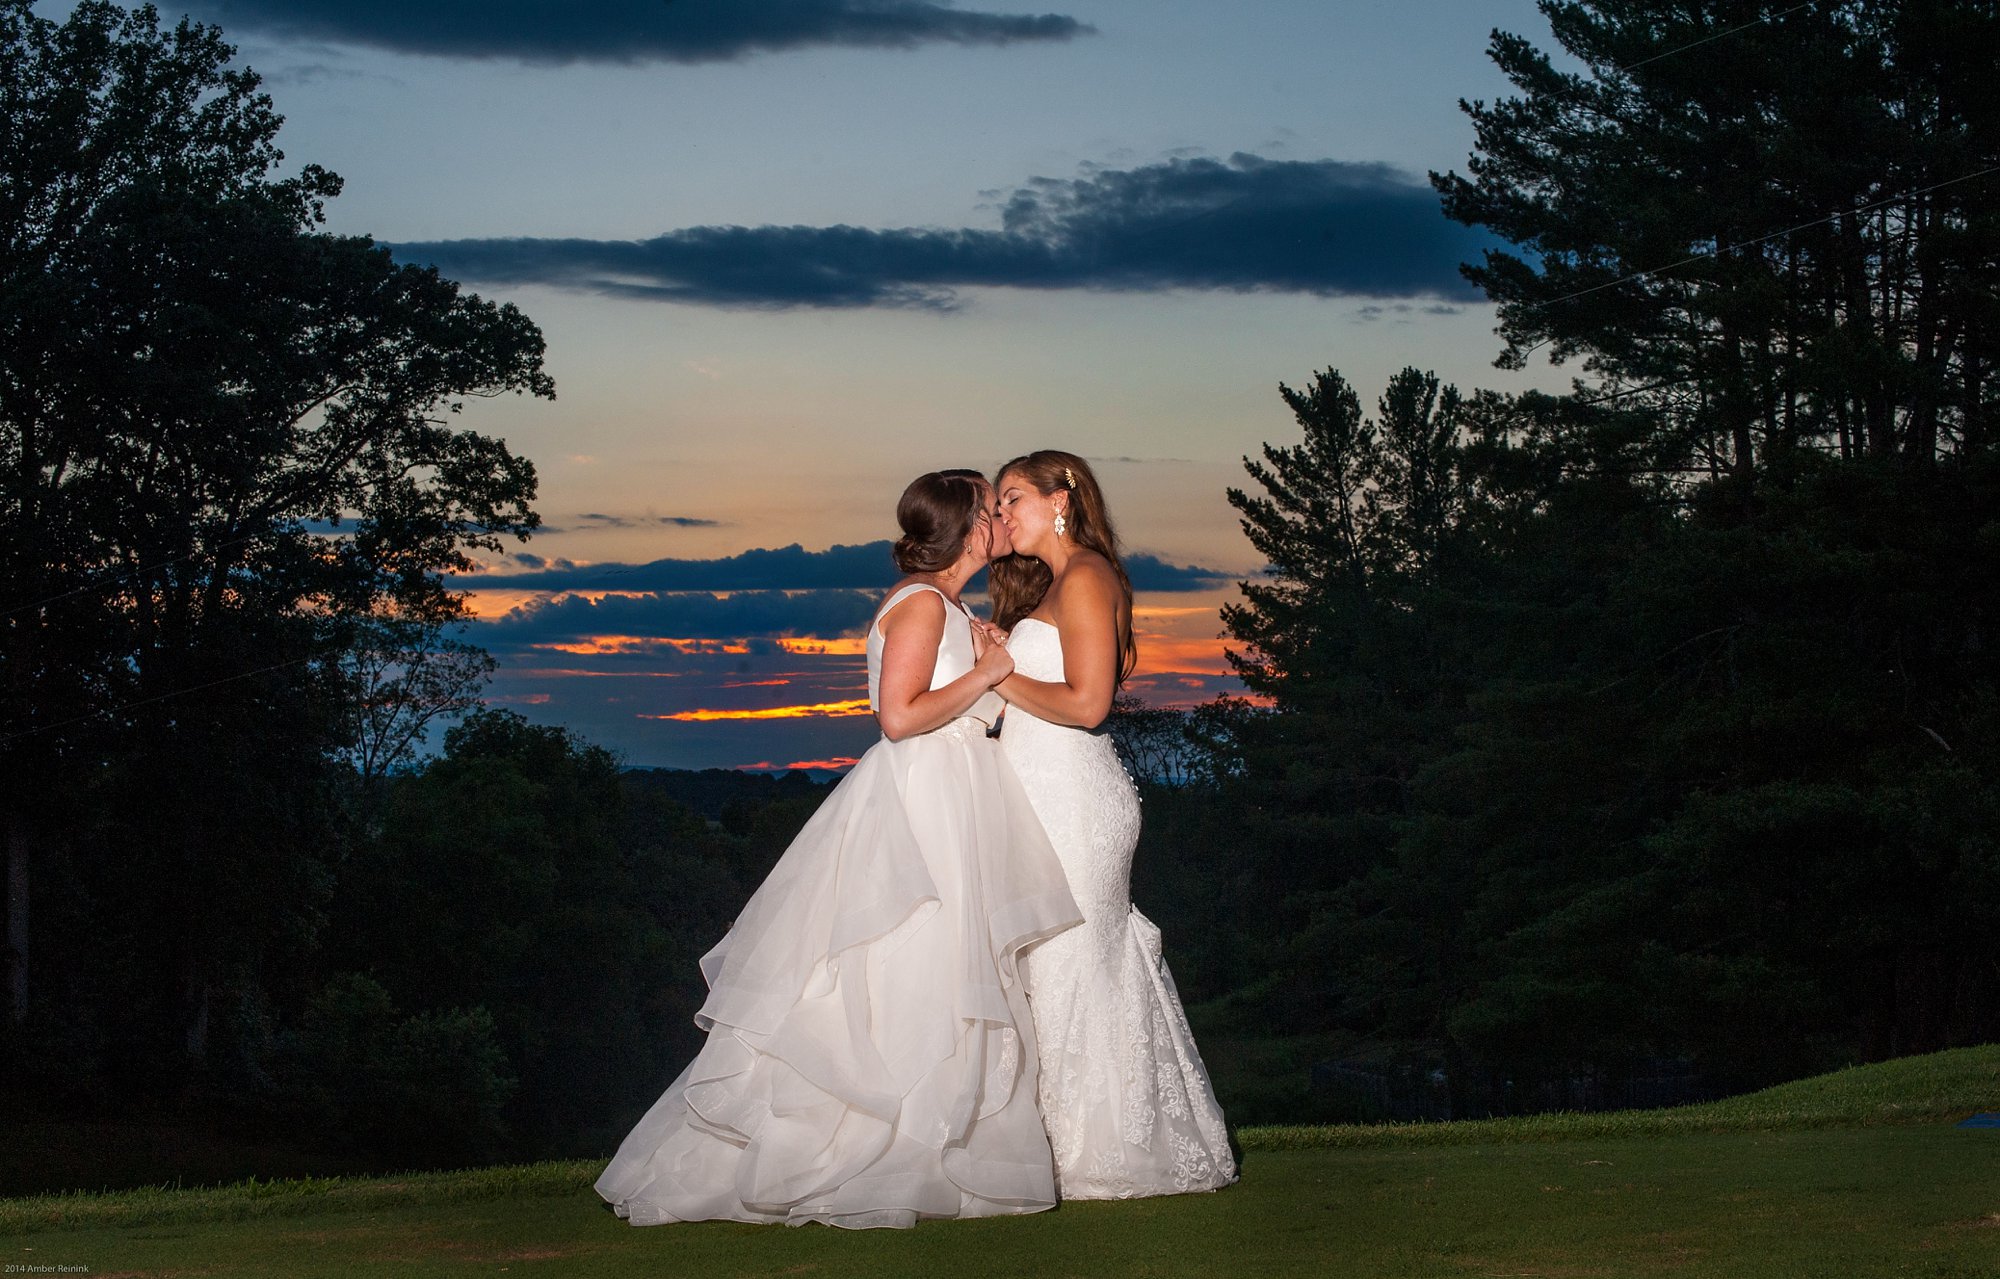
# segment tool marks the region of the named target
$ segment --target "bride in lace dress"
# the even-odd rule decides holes
[[[701,1219],[905,1227],[919,1219],[1037,1212],[1055,1203],[1050,1147],[1037,1106],[1038,1053],[1017,967],[1023,948],[1080,920],[1060,864],[1017,779],[986,731],[1001,708],[991,689],[1012,670],[1006,649],[988,643],[957,599],[962,586],[1006,541],[990,516],[991,489],[974,473],[930,473],[911,484],[898,507],[897,563],[909,576],[885,599],[867,636],[870,701],[884,732],[817,810],[701,967],[711,991],[696,1020],[709,1032],[705,1047],[628,1134],[595,1189],[634,1226]]]
[[[1235,1181],[1236,1169],[1220,1112],[1162,953],[1160,932],[1130,902],[1130,870],[1140,824],[1138,795],[1109,737],[1099,731],[1117,687],[1133,668],[1132,596],[1097,482],[1082,458],[1043,450],[1005,464],[994,487],[1015,554],[991,566],[996,623],[1006,628],[1015,672],[997,687],[1008,703],[1000,741],[1055,846],[1083,916],[1084,925],[1037,945],[1025,956],[1025,977],[1041,1059],[1040,1097],[1063,1199],[1123,1198],[1211,1190]]]

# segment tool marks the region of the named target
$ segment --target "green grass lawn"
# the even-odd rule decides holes
[[[1976,1109],[2000,1110],[2000,1046],[1864,1067],[1713,1105],[1664,1111],[1384,1128],[1246,1129],[1243,1182],[1215,1195],[1104,1204],[1073,1204],[1029,1218],[924,1224],[911,1231],[854,1233],[710,1223],[634,1230],[611,1215],[587,1189],[597,1165],[574,1162],[380,1180],[337,1180],[0,1201],[0,1264],[97,1275],[459,1275],[463,1274],[925,1276],[1333,1275],[1338,1276],[1914,1276],[1949,1279],[2000,1276],[2000,1131],[1954,1128],[1953,1121]]]

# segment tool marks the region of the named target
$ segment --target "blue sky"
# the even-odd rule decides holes
[[[1548,40],[1526,0],[1410,0],[1404,4],[1084,2],[1052,9],[889,0],[635,0],[564,6],[513,0],[399,4],[328,0],[202,0],[190,12],[221,24],[278,102],[288,162],[325,164],[348,182],[328,211],[332,230],[371,235],[525,311],[544,328],[559,400],[477,403],[464,419],[537,462],[547,531],[469,580],[481,618],[469,635],[502,660],[491,696],[538,720],[564,723],[640,765],[745,766],[852,758],[874,738],[857,649],[870,594],[890,579],[885,553],[869,581],[869,546],[892,536],[895,496],[916,473],[1060,446],[1095,459],[1127,548],[1141,556],[1142,697],[1184,703],[1224,690],[1216,610],[1256,566],[1223,495],[1261,443],[1295,438],[1276,387],[1336,366],[1370,399],[1392,371],[1414,363],[1463,386],[1561,385],[1562,371],[1495,371],[1491,312],[1454,274],[1480,238],[1436,215],[1424,172],[1462,167],[1473,138],[1456,101],[1506,92],[1483,51],[1495,26]]]

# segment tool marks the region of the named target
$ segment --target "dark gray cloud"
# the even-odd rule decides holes
[[[556,591],[587,590],[654,591],[721,591],[800,590],[833,588],[878,591],[897,580],[888,540],[853,546],[837,545],[823,551],[808,551],[798,544],[776,549],[752,549],[733,556],[714,559],[662,559],[642,564],[604,563],[527,573],[486,573],[465,583],[478,588],[501,586]]]
[[[1462,312],[1463,307],[1446,304],[1431,304],[1419,308],[1407,303],[1376,304],[1372,303],[1358,308],[1355,317],[1357,322],[1370,323],[1392,318],[1396,323],[1411,323],[1410,317],[1417,314],[1436,316],[1452,316]]]
[[[1234,575],[1191,565],[1175,565],[1148,553],[1126,553],[1121,559],[1135,591],[1171,593],[1205,590],[1224,585],[1234,580]]]
[[[675,231],[644,241],[508,238],[405,243],[391,246],[403,260],[429,263],[456,277],[497,284],[540,284],[647,300],[730,307],[916,307],[947,310],[958,306],[957,289],[976,287],[1149,291],[1199,289],[1466,301],[1477,296],[1456,269],[1494,241],[1443,217],[1431,186],[1385,165],[1333,161],[1284,161],[1237,153],[1229,159],[1181,158],[1126,170],[1093,169],[1074,179],[1036,178],[1000,198],[1002,229],[705,226]]]
[[[1071,39],[1095,30],[1073,18],[1054,14],[1005,14],[961,9],[924,0],[594,0],[563,5],[541,0],[204,0],[195,7],[233,34],[252,33],[288,40],[318,40],[441,57],[511,60],[536,64],[730,61],[757,54],[817,46],[908,48],[928,43],[995,45]]]
[[[837,545],[824,551],[808,551],[798,544],[776,549],[754,549],[732,556],[710,560],[662,559],[643,564],[604,563],[580,566],[564,561],[550,561],[547,570],[522,573],[491,572],[466,581],[468,586],[524,588],[553,592],[591,590],[650,592],[859,590],[878,593],[899,577],[891,558],[891,543],[887,540],[858,545]],[[1171,563],[1147,552],[1125,554],[1123,561],[1136,591],[1183,592],[1209,589],[1235,580],[1233,575],[1217,570]]]
[[[592,512],[578,515],[577,519],[584,522],[585,528],[617,528],[621,529],[650,527],[657,525],[680,528],[706,528],[719,527],[721,522],[711,519],[681,516],[631,516]],[[565,531],[542,528],[539,532]]]
[[[702,592],[655,593],[594,599],[573,595],[553,596],[520,606],[498,618],[475,624],[481,640],[518,647],[607,635],[669,637],[675,639],[751,640],[795,636],[827,637],[856,634],[867,628],[879,600],[876,591],[831,589],[790,592],[775,590],[741,590],[725,597]],[[657,664],[663,653],[640,653],[641,660]]]

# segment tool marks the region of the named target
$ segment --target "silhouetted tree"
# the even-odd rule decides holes
[[[1279,950],[1268,959],[1287,999],[1309,1023],[1331,1017],[1349,995],[1324,963],[1332,954],[1321,931],[1341,914],[1337,900],[1387,856],[1413,780],[1464,697],[1465,674],[1452,648],[1458,635],[1438,608],[1440,572],[1467,505],[1456,461],[1468,407],[1432,375],[1408,368],[1393,378],[1371,419],[1339,373],[1324,370],[1307,392],[1279,388],[1304,435],[1297,446],[1265,445],[1262,461],[1244,462],[1262,492],[1228,491],[1250,540],[1269,565],[1265,577],[1243,583],[1244,604],[1225,606],[1222,620],[1241,645],[1229,658],[1251,692],[1273,703],[1268,713],[1239,712],[1226,728],[1246,848],[1277,898],[1284,926],[1267,934]],[[1449,945],[1457,935],[1445,927],[1439,944]]]
[[[1490,54],[1521,96],[1464,105],[1478,137],[1467,175],[1432,175],[1450,217],[1489,228],[1519,249],[1495,249],[1466,274],[1498,304],[1507,365],[1520,368],[1533,351],[1583,359],[1586,371],[1656,419],[1632,464],[1746,477],[1763,460],[1782,474],[1800,449],[1929,461],[1990,444],[2000,337],[2000,107],[1988,85],[2000,55],[2000,11],[1982,0],[1863,0],[1788,6],[1732,0],[1542,0],[1556,43],[1581,66],[1571,71],[1522,36],[1495,32]]]
[[[346,669],[359,695],[351,759],[365,788],[414,757],[427,731],[441,718],[459,716],[480,706],[479,694],[497,664],[491,656],[475,646],[444,637],[441,627],[391,615],[370,618],[358,624],[354,638],[347,643]]]
[[[356,852],[336,892],[322,966],[329,974],[363,973],[411,1016],[450,1017],[460,1008],[487,1011],[517,1090],[502,1113],[522,1154],[585,1154],[608,1147],[700,1045],[693,1017],[706,995],[697,960],[721,938],[757,882],[734,869],[757,834],[740,843],[645,784],[628,787],[612,754],[557,727],[532,724],[509,710],[480,710],[446,731],[443,754],[419,771],[394,778],[380,839]]]
[[[1234,915],[1269,975],[1231,998],[1267,1023],[1381,1044],[1446,1066],[1459,1111],[1574,1104],[1661,1055],[1692,1058],[1712,1087],[1750,1084],[1851,1060],[1980,1041],[2000,1026],[2000,951],[1982,917],[2000,906],[2000,850],[1988,833],[2000,803],[1987,763],[2000,754],[1988,601],[2000,596],[2000,562],[1981,541],[2000,511],[2000,477],[1989,449],[1917,469],[1866,457],[1795,463],[1781,480],[1753,469],[1748,514],[1740,475],[1695,484],[1605,464],[1605,441],[1643,435],[1646,414],[1538,397],[1471,396],[1454,424],[1436,420],[1451,396],[1386,395],[1372,424],[1334,376],[1321,374],[1319,397],[1288,396],[1308,439],[1248,465],[1263,494],[1231,493],[1277,580],[1246,584],[1246,603],[1227,612],[1244,680],[1272,706],[1217,716],[1231,763],[1219,771],[1234,860],[1250,876]],[[1409,475],[1420,464],[1444,479],[1441,500],[1424,507]]]
[[[347,620],[392,608],[421,624],[448,620],[461,608],[443,574],[469,566],[464,550],[533,529],[534,468],[499,441],[453,425],[464,398],[513,392],[552,396],[539,332],[519,311],[465,295],[433,270],[397,266],[378,245],[317,230],[339,178],[314,165],[277,177],[279,116],[215,28],[86,0],[59,23],[36,16],[27,0],[0,0],[0,354],[0,572],[8,607],[0,635],[0,765],[17,783],[6,799],[9,857],[28,864],[10,883],[44,884],[36,859],[74,882],[54,895],[93,902],[137,949],[132,972],[96,984],[134,1069],[144,1073],[166,1048],[204,1056],[212,997],[275,953],[308,943],[325,890],[337,778],[329,764],[349,727],[353,688],[340,663]],[[94,980],[67,983],[77,1001]]]
[[[1116,697],[1106,727],[1128,771],[1138,781],[1172,787],[1188,784],[1201,774],[1204,760],[1201,742],[1191,734],[1192,724],[1188,710],[1149,706],[1134,696],[1122,694]]]

